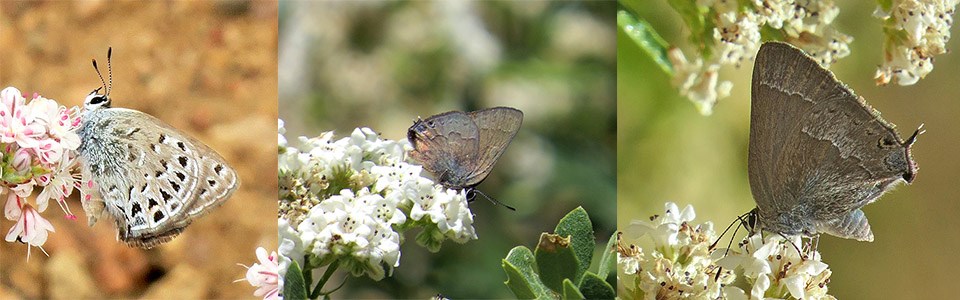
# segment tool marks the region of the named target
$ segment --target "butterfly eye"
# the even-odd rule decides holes
[[[896,145],[897,143],[896,141],[888,137],[884,137],[879,140],[878,143],[881,148],[884,148]]]
[[[105,96],[95,96],[90,100],[90,104],[98,104],[103,103],[108,101],[108,98]]]

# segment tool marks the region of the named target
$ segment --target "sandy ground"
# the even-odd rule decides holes
[[[277,249],[276,200],[277,37],[277,4],[273,2],[129,2],[115,3],[99,1],[69,2],[5,2],[0,3],[0,86],[14,86],[26,93],[35,92],[69,106],[81,105],[85,95],[101,84],[89,61],[93,57],[105,65],[107,47],[113,47],[114,106],[142,110],[209,144],[226,158],[240,174],[242,186],[223,206],[195,221],[176,240],[152,250],[132,249],[117,241],[113,221],[106,217],[93,227],[86,226],[86,217],[75,194],[68,202],[79,221],[68,220],[56,206],[51,206],[42,214],[51,221],[56,229],[44,246],[49,257],[34,248],[28,261],[26,244],[0,242],[0,298],[128,298],[132,297],[189,299],[210,298],[252,298],[253,287],[233,280],[243,278],[246,269],[237,263],[249,265],[256,261],[254,251],[258,246]],[[5,235],[13,223],[2,218],[0,228]]]

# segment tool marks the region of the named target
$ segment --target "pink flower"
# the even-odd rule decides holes
[[[44,210],[48,203],[49,199],[55,199],[60,206],[62,210],[66,213],[68,218],[75,218],[66,203],[65,198],[71,195],[78,182],[77,177],[71,172],[75,169],[76,163],[75,158],[70,155],[65,155],[60,161],[58,166],[52,173],[46,174],[37,178],[37,183],[44,187],[40,194],[37,196],[36,201],[40,211]]]
[[[2,187],[2,191],[0,194],[7,194],[7,199],[6,203],[4,207],[4,213],[5,217],[9,220],[16,220],[20,218],[22,213],[21,207],[23,205],[20,197],[15,193],[4,187]]]
[[[40,124],[34,123],[35,117],[30,107],[25,104],[25,99],[17,88],[9,87],[0,92],[0,125],[0,142],[5,143],[16,143],[22,147],[27,148],[37,147],[38,139],[46,134],[46,129]]]
[[[246,281],[258,289],[254,293],[255,296],[261,296],[265,299],[275,300],[280,299],[279,294],[280,289],[279,276],[279,270],[278,257],[276,252],[271,252],[269,256],[264,248],[258,247],[256,252],[259,262],[248,268],[246,275]]]
[[[41,216],[38,211],[28,204],[25,204],[21,207],[22,213],[14,226],[8,232],[5,238],[7,242],[19,241],[27,244],[33,246],[41,247],[45,242],[48,235],[48,231],[54,231],[52,224]],[[29,258],[29,247],[28,249],[28,260]]]

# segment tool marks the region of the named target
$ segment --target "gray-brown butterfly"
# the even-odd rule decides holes
[[[757,206],[749,216],[764,229],[786,235],[816,236],[821,233],[862,241],[873,241],[873,234],[861,207],[873,202],[899,182],[912,182],[918,169],[911,155],[911,147],[922,130],[918,129],[907,140],[901,139],[893,125],[882,119],[879,113],[810,57],[789,44],[769,42],[762,45],[757,56],[753,74],[748,172],[751,189]]]
[[[201,142],[187,135],[156,118],[139,111],[121,108],[111,108],[110,90],[112,83],[112,71],[110,67],[111,48],[107,54],[109,84],[104,81],[94,59],[93,64],[103,85],[86,96],[79,135],[81,139],[79,154],[82,176],[93,181],[81,183],[93,196],[81,201],[91,227],[106,210],[115,220],[119,239],[131,246],[149,248],[171,240],[195,219],[223,203],[239,186],[238,176],[219,154]]]
[[[522,123],[523,113],[519,110],[507,107],[496,107],[470,112],[452,111],[432,116],[424,120],[417,120],[408,130],[407,137],[414,149],[411,153],[411,157],[420,162],[427,171],[433,174],[440,184],[450,189],[467,189],[468,198],[472,200],[477,192],[475,188],[489,175],[495,163],[504,152],[517,133]],[[488,197],[493,202],[513,210],[515,209]]]

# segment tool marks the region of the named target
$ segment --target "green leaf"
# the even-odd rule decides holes
[[[669,44],[645,21],[624,10],[619,10],[617,16],[618,27],[640,48],[649,55],[654,62],[668,75],[672,76],[674,72],[674,68],[667,55]]]
[[[572,239],[569,235],[565,236],[554,234],[542,233],[540,239],[539,243],[535,251],[536,262],[541,280],[545,286],[558,293],[562,293],[562,283],[564,279],[570,279],[578,282],[578,270],[580,264],[572,246]]]
[[[550,294],[546,293],[547,288],[544,286],[536,272],[536,262],[533,254],[528,247],[521,246],[512,248],[506,258],[502,260],[502,266],[507,275],[508,279],[504,282],[511,290],[518,299],[553,298]]]
[[[605,276],[599,276],[591,272],[587,272],[581,281],[579,290],[586,299],[614,299],[617,295],[613,286],[612,286],[605,280]]]
[[[616,267],[616,254],[617,232],[614,232],[609,239],[605,249],[603,250],[603,254],[599,263],[598,276],[601,278],[607,278],[610,274]]]
[[[284,277],[284,281],[283,298],[286,299],[296,300],[303,299],[308,299],[308,287],[306,282],[304,279],[303,274],[299,266],[296,262],[292,262],[287,271]]]
[[[574,285],[572,281],[568,279],[564,279],[562,285],[563,283],[563,288],[562,299],[586,299],[583,294],[581,294],[578,288]]]
[[[569,277],[575,282],[579,282],[581,276],[589,267],[595,249],[596,243],[592,224],[586,211],[581,207],[577,207],[560,220],[555,230],[557,235],[563,237],[569,237],[570,241],[570,245],[576,256],[578,265],[576,270],[575,277]],[[541,244],[543,241],[543,236],[541,236]],[[538,262],[543,263],[538,258]]]

